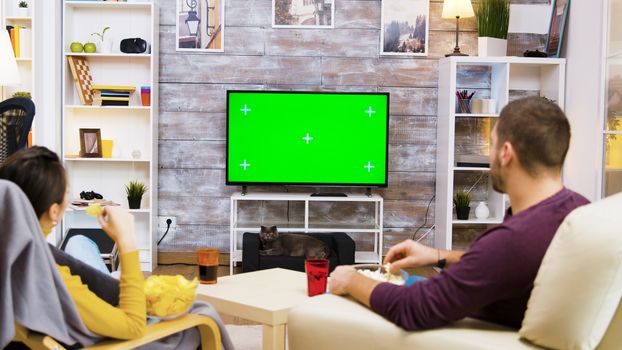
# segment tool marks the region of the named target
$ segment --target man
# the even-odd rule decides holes
[[[408,330],[435,328],[466,317],[474,317],[514,328],[520,327],[536,275],[544,255],[557,229],[567,214],[575,208],[588,203],[587,199],[563,186],[561,176],[562,165],[569,146],[570,126],[559,106],[537,97],[510,102],[502,111],[492,132],[490,154],[491,169],[490,174],[495,190],[508,194],[512,205],[501,224],[486,231],[475,240],[467,252],[438,250],[409,240],[392,247],[386,255],[385,263],[390,262],[393,272],[406,267],[441,265],[447,267],[438,275],[408,287],[376,282],[358,273],[350,266],[340,266],[330,275],[330,292],[339,295],[348,294],[399,326]]]

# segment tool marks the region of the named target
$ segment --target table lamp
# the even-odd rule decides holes
[[[472,5],[470,0],[444,0],[442,12],[442,18],[456,18],[456,45],[454,49],[453,53],[444,55],[447,56],[468,56],[467,54],[461,53],[458,45],[459,37],[459,19],[462,18],[474,17],[475,16]]]
[[[10,42],[10,37],[6,29],[1,29],[0,32],[0,86],[18,85],[20,82],[19,72],[14,54],[13,48]]]

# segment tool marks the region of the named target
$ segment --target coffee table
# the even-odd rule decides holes
[[[287,314],[289,309],[307,299],[307,281],[305,273],[279,268],[275,268],[217,278],[217,284],[209,285],[199,285],[197,289],[197,299],[209,302],[218,312],[238,317],[263,324],[263,350],[281,350],[285,349],[285,327],[287,323]]]

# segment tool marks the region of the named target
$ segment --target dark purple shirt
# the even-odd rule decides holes
[[[382,283],[375,287],[370,298],[371,309],[403,328],[409,330],[436,328],[465,317],[474,317],[514,328],[520,327],[537,272],[547,249],[555,233],[567,214],[577,207],[589,203],[585,197],[565,188],[553,196],[513,216],[509,210],[502,224],[488,230],[479,236],[459,261],[432,278],[414,284],[408,287],[394,285],[389,283]]]

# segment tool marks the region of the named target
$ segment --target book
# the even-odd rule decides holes
[[[101,106],[129,106],[129,101],[112,101],[102,100],[101,102]]]
[[[103,97],[125,97],[129,98],[130,94],[130,92],[116,92],[104,90],[94,90],[93,93],[94,98]]]
[[[16,58],[20,58],[20,37],[21,27],[17,26],[13,29],[14,37],[14,41],[13,45],[14,53]]]
[[[19,44],[20,58],[32,58],[32,30],[29,28],[20,28],[19,40],[20,40]]]
[[[94,90],[101,90],[120,91],[135,91],[135,87],[133,86],[125,86],[105,85],[93,85],[92,88]]]

